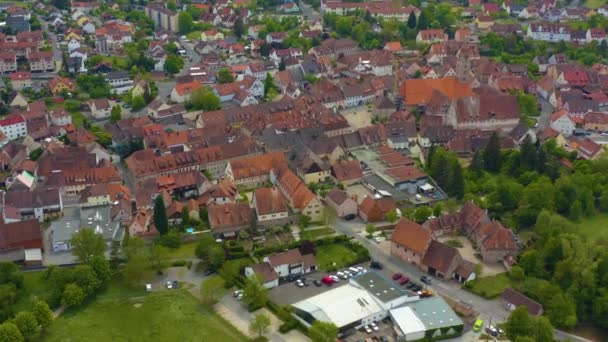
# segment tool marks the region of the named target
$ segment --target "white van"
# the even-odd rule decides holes
[[[152,286],[149,282],[147,285],[146,283],[146,291],[148,292],[152,292]]]

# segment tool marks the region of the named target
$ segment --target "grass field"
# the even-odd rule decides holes
[[[330,245],[325,245],[317,247],[317,252],[316,257],[319,264],[320,269],[325,271],[343,267],[351,265],[355,262],[356,258],[355,253],[343,245],[337,244],[332,244]]]
[[[330,235],[335,233],[335,230],[331,228],[327,227],[323,227],[321,228],[313,229],[309,229],[305,230],[300,233],[300,238],[303,240],[313,240],[323,236]]]
[[[49,341],[245,341],[248,339],[214,312],[203,306],[194,297],[184,290],[169,291],[163,290],[151,293],[130,290],[119,285],[111,285],[106,291],[82,309],[71,310],[66,312],[55,321],[48,331],[44,340]]]
[[[587,218],[583,218],[578,222],[574,223],[575,232],[581,236],[590,239],[596,240],[601,238],[604,239],[608,239],[608,214],[600,214]]]
[[[511,281],[508,277],[506,273],[502,273],[492,276],[478,278],[472,281],[468,282],[464,288],[482,297],[491,299],[500,296],[504,291],[506,287],[511,286]]]
[[[73,112],[75,113],[71,113],[72,119],[72,123],[77,127],[82,127],[85,119],[84,115],[80,112]]]
[[[190,242],[181,244],[180,248],[174,249],[170,249],[169,252],[169,258],[174,259],[184,259],[195,258],[195,250],[198,244],[196,241],[194,242]]]
[[[604,5],[607,2],[604,0],[587,0],[584,2],[584,6],[589,8],[594,9],[598,8]]]

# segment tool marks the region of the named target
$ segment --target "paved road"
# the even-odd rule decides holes
[[[539,101],[541,105],[541,114],[537,121],[538,123],[537,131],[540,132],[544,131],[549,125],[550,123],[550,117],[554,110],[553,106],[549,103],[543,99],[539,99]]]
[[[41,16],[37,16],[41,24],[41,27],[42,31],[47,33],[49,38],[49,42],[52,48],[53,53],[54,57],[54,60],[59,63],[62,63],[63,59],[63,52],[57,45],[58,42],[56,34],[50,30],[49,31],[48,22],[44,20]]]
[[[357,239],[368,249],[373,260],[377,260],[383,263],[385,267],[394,272],[400,272],[412,279],[418,280],[424,273],[415,266],[410,264],[405,263],[399,259],[390,255],[390,250],[381,248],[380,245],[370,240],[365,237],[365,224],[359,220],[355,221],[346,221],[338,219],[333,227],[338,231]],[[486,322],[504,322],[508,318],[509,312],[498,300],[488,300],[461,289],[460,284],[454,281],[443,281],[433,278],[433,285],[429,286],[433,291],[440,293],[458,301],[465,302],[473,306],[476,311],[480,312],[479,318],[483,319]],[[575,341],[588,342],[587,340],[555,329],[555,338],[559,340],[566,340],[570,339]],[[473,340],[472,333],[467,331],[466,338],[462,337],[461,340]]]

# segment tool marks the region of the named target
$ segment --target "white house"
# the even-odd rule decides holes
[[[68,52],[71,52],[81,47],[80,41],[74,38],[72,38],[67,42]]]
[[[257,275],[262,281],[264,287],[270,289],[279,286],[279,278],[277,274],[271,265],[267,262],[262,262],[245,268],[244,272],[247,277],[251,277]]]
[[[576,126],[573,120],[568,116],[567,111],[563,110],[558,111],[552,114],[551,119],[550,127],[566,136],[571,136],[574,130],[575,130]]]
[[[0,129],[5,136],[9,140],[13,140],[27,135],[27,127],[25,118],[21,115],[17,114],[6,116],[4,120],[0,120]]]
[[[92,101],[92,102],[90,106],[91,110],[92,117],[97,120],[101,120],[109,118],[111,114],[111,107],[109,101],[106,99],[99,99]]]
[[[279,277],[282,278],[292,275],[303,275],[315,271],[317,268],[316,260],[313,254],[302,255],[298,248],[278,253],[263,258],[263,261],[269,263],[273,268]]]
[[[571,30],[566,25],[554,23],[546,23],[530,23],[527,30],[527,36],[533,39],[538,40],[553,42],[558,42],[563,41],[567,42],[571,41]]]

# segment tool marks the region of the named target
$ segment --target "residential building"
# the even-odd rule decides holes
[[[269,256],[264,257],[263,261],[270,264],[281,279],[291,276],[301,276],[317,270],[316,259],[313,254],[301,254],[298,248],[293,249],[278,253],[273,254]]]
[[[109,118],[111,115],[111,106],[108,100],[109,99],[96,99],[98,100],[93,100],[90,105],[91,110],[91,114],[95,120],[103,120]]]
[[[550,127],[562,134],[566,137],[572,135],[576,127],[575,123],[569,116],[567,111],[562,109],[552,114],[550,118]]]
[[[538,40],[553,42],[558,42],[562,41],[569,42],[571,39],[571,35],[572,33],[569,27],[563,24],[541,22],[539,23],[530,23],[527,30],[527,36],[533,39]]]
[[[352,185],[360,182],[363,174],[360,162],[355,159],[349,161],[339,160],[331,166],[331,174],[334,180],[338,183],[344,184],[346,186]]]
[[[43,51],[41,52],[33,52],[29,54],[30,71],[33,73],[36,72],[51,72],[54,70],[54,66],[53,51]]]
[[[288,222],[288,206],[283,196],[278,188],[273,187],[271,188],[259,188],[254,191],[253,198],[253,206],[256,212],[258,225],[266,227],[281,226]]]
[[[249,157],[239,159],[229,162],[226,171],[226,176],[232,183],[241,188],[246,188],[261,187],[267,182],[271,181],[271,174],[277,175],[279,172],[287,167],[287,163],[283,152],[272,152],[265,154]]]
[[[9,52],[4,52],[0,53],[0,73],[3,74],[11,73],[16,71],[17,69],[17,61],[15,53]]]
[[[416,42],[419,44],[424,43],[428,44],[444,42],[448,41],[448,34],[443,31],[444,30],[438,29],[429,29],[427,30],[420,30],[416,37]]]
[[[226,203],[220,205],[214,204],[208,205],[208,217],[211,230],[214,234],[225,237],[234,237],[239,231],[251,229],[253,228],[253,212],[248,203]]]
[[[396,209],[395,200],[391,197],[374,198],[367,195],[359,205],[359,215],[363,221],[368,222],[377,222],[386,220],[386,215],[390,212]]]
[[[267,262],[261,262],[263,263],[254,264],[250,266],[245,267],[244,272],[245,276],[249,278],[250,277],[256,276],[261,280],[264,287],[268,289],[271,289],[279,286],[279,276],[271,265]]]
[[[10,74],[11,85],[12,85],[13,90],[17,90],[17,91],[31,88],[32,86],[32,76],[30,72],[15,72]]]
[[[543,306],[539,303],[533,300],[521,293],[511,288],[506,288],[501,296],[501,300],[507,307],[511,311],[512,311],[521,306],[525,306],[530,316],[541,316],[544,312]]]
[[[19,213],[19,217],[24,220],[35,219],[41,222],[55,218],[63,215],[63,199],[61,193],[57,189],[43,190],[36,190],[30,191],[10,191],[2,193],[2,204],[3,208],[13,208]]]
[[[3,134],[8,140],[13,140],[27,135],[27,124],[25,119],[22,115],[18,114],[10,114],[0,121],[0,130]]]
[[[68,93],[75,91],[76,87],[76,82],[70,78],[57,76],[50,80],[48,85],[53,95],[56,96],[60,95],[64,92]]]
[[[321,220],[323,216],[324,210],[323,206],[320,200],[306,185],[299,177],[290,170],[286,168],[280,175],[278,179],[277,185],[283,194],[288,200],[290,206],[294,212],[310,217],[311,221],[316,222]]]
[[[348,196],[346,192],[338,188],[334,188],[328,192],[325,199],[326,204],[334,210],[335,210],[337,216],[343,218],[343,217],[356,215],[358,211],[358,205],[356,201],[352,198]]]

